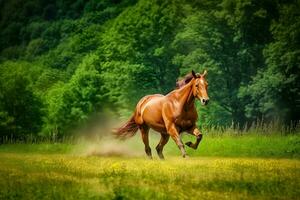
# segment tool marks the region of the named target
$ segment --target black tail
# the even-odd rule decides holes
[[[116,137],[120,139],[126,139],[131,137],[135,135],[138,129],[138,126],[135,121],[134,118],[135,115],[134,115],[130,118],[131,119],[124,124],[124,125],[119,128],[115,129],[113,132]]]

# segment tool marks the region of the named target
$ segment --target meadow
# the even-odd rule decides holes
[[[106,0],[0,0],[0,200],[17,199],[138,199],[286,199],[300,199],[300,97],[300,72],[300,0],[275,1],[269,0]],[[106,135],[129,119],[141,98],[150,94],[168,94],[183,83],[187,86],[187,82],[195,83],[189,90],[191,95],[175,95],[173,100],[164,105],[184,105],[184,113],[188,113],[193,97],[210,99],[208,106],[201,106],[199,100],[195,102],[199,117],[196,123],[205,134],[197,151],[186,147],[189,158],[183,159],[174,141],[170,140],[164,149],[165,161],[159,160],[154,149],[159,139],[159,134],[150,134],[153,161],[145,156],[144,147],[139,134],[127,141],[118,141]],[[181,119],[190,119],[190,115],[176,114],[181,108],[169,114],[170,121]],[[196,141],[190,136],[183,136],[183,142]],[[197,73],[192,76],[201,82],[191,79],[192,70]],[[144,111],[149,104],[143,103]],[[158,123],[167,120],[152,120]],[[177,127],[183,131],[188,128]]]
[[[106,139],[91,143],[87,141],[58,143],[48,142],[28,144],[8,144],[0,145],[0,199],[298,199],[300,195],[299,187],[300,183],[300,134],[280,135],[260,135],[256,134],[242,135],[209,135],[205,136],[198,150],[187,149],[190,156],[187,160],[180,157],[180,153],[172,140],[166,145],[165,152],[166,160],[162,161],[156,156],[154,147],[159,138],[153,133],[150,138],[153,156],[153,160],[147,159],[143,151],[143,145],[138,136],[123,142]],[[185,136],[183,140],[188,141],[190,136]]]

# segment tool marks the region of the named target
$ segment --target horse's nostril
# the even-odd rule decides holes
[[[209,99],[203,99],[204,106],[205,105],[207,105],[209,101]]]

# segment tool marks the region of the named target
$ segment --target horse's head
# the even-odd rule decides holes
[[[195,73],[192,69],[192,74],[195,80],[193,84],[193,95],[200,100],[201,104],[203,105],[207,105],[209,101],[208,92],[208,84],[206,80],[207,71],[205,70],[203,74]]]

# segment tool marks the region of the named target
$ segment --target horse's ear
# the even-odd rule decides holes
[[[192,74],[195,79],[197,78],[197,76],[195,72],[193,71],[195,70],[192,70]]]
[[[204,73],[202,75],[204,78],[207,74],[207,70],[204,70]]]

